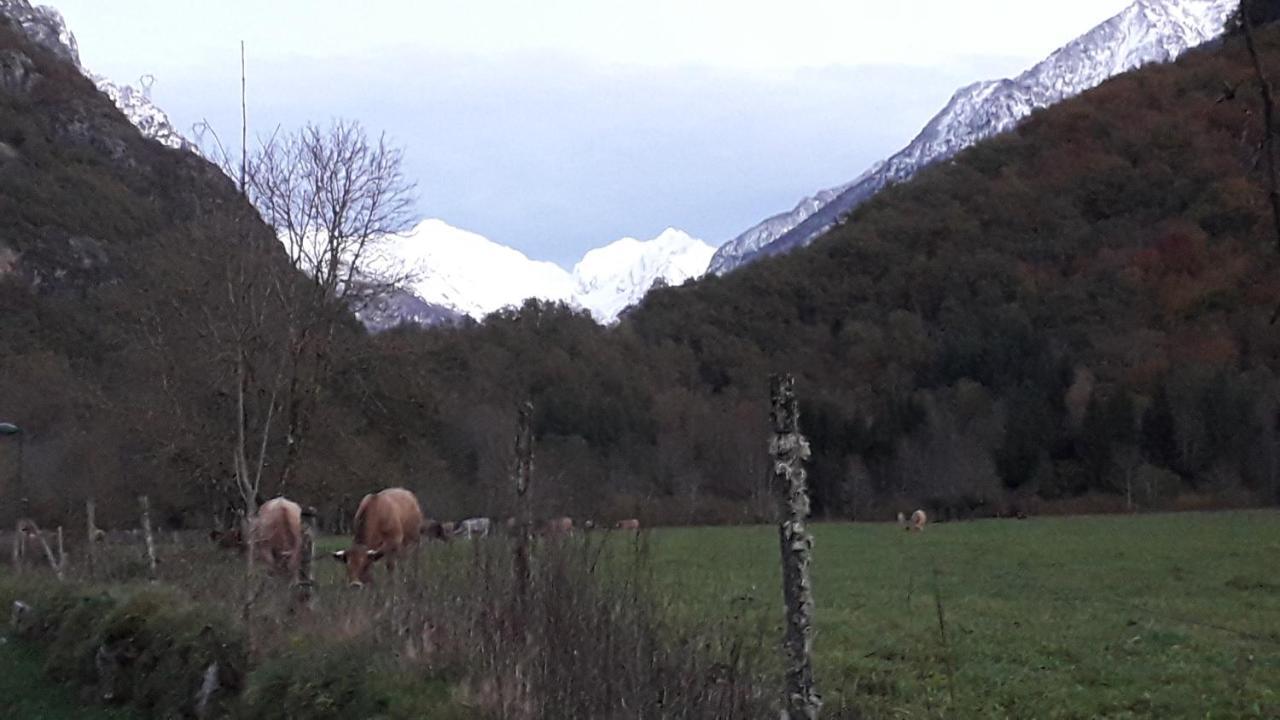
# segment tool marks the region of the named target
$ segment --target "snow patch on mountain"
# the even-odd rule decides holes
[[[165,112],[153,103],[149,98],[150,76],[144,76],[140,81],[143,85],[143,90],[129,85],[117,84],[102,76],[94,74],[88,74],[100,91],[104,92],[142,134],[172,148],[198,152],[198,147],[178,132]]]
[[[639,302],[655,284],[675,285],[700,276],[705,272],[715,249],[706,243],[674,228],[668,228],[648,242],[626,237],[600,248],[589,250],[573,269],[575,299],[601,322],[612,322],[626,308]]]
[[[711,271],[720,274],[764,256],[785,252],[812,242],[843,216],[890,184],[904,181],[926,166],[948,158],[983,139],[1010,130],[1031,113],[1093,88],[1108,78],[1152,62],[1169,62],[1188,50],[1220,35],[1231,12],[1239,5],[1235,0],[1138,0],[1129,7],[1058,50],[1016,78],[978,82],[960,89],[905,149],[874,166],[853,182],[808,197],[794,211],[772,217],[723,245],[711,262]]]
[[[34,6],[27,0],[0,0],[0,15],[11,19],[31,40],[73,64],[116,104],[123,114],[146,136],[173,148],[197,151],[197,146],[178,133],[166,113],[149,99],[149,88],[154,79],[147,75],[142,79],[143,89],[113,82],[102,76],[91,73],[81,63],[76,38],[68,28],[62,15],[54,7]]]

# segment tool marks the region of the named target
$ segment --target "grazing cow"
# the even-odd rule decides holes
[[[393,572],[396,559],[416,545],[422,533],[423,515],[416,496],[405,488],[389,488],[363,498],[355,514],[353,525],[354,539],[349,549],[332,553],[335,559],[345,564],[350,585],[357,588],[372,583],[372,570],[375,562],[385,557],[388,573]]]
[[[490,534],[492,526],[492,522],[490,518],[486,517],[476,517],[466,519],[460,522],[454,531],[454,535],[460,535],[469,539],[477,536],[482,537],[486,537]]]
[[[615,528],[621,530],[633,530],[638,531],[640,528],[640,521],[635,518],[622,519],[616,523]]]
[[[543,529],[543,533],[548,536],[557,535],[567,535],[572,534],[573,528],[573,522],[571,518],[567,517],[556,517],[545,522]]]
[[[909,531],[922,531],[927,523],[927,516],[924,510],[918,509],[911,514],[909,524],[906,529]]]
[[[274,572],[281,574],[295,574],[301,560],[302,527],[301,507],[296,503],[282,496],[263,503],[249,525],[256,560],[263,562]],[[215,530],[210,533],[211,538],[221,547],[243,549],[245,545],[241,529],[237,527],[225,532]]]

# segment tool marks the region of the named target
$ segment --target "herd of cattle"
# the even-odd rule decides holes
[[[349,584],[359,587],[372,582],[372,569],[382,559],[389,572],[393,572],[396,561],[415,546],[422,537],[446,541],[456,537],[466,538],[487,537],[499,529],[489,517],[475,517],[456,522],[441,522],[425,518],[415,494],[405,488],[389,488],[364,497],[356,510],[353,523],[353,538],[349,548],[332,553],[332,557],[345,565]],[[302,509],[299,504],[284,497],[277,497],[262,504],[249,523],[249,540],[255,557],[279,573],[296,574],[301,560],[302,534]],[[575,527],[570,517],[555,517],[528,529],[540,534],[553,536],[573,534]],[[244,548],[245,544],[241,531],[236,528],[225,532],[213,531],[210,537],[224,547]],[[613,527],[617,529],[638,531],[641,525],[636,518],[620,520]],[[525,529],[515,518],[508,518],[500,527],[512,535]],[[583,530],[595,529],[595,522],[585,521]]]

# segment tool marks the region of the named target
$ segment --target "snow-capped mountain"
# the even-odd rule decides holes
[[[441,321],[436,309],[443,308],[479,319],[498,309],[519,305],[527,298],[561,301],[590,311],[597,322],[614,322],[623,309],[638,302],[655,283],[677,284],[703,273],[714,248],[671,227],[652,240],[642,241],[628,237],[588,252],[570,273],[554,263],[532,260],[520,252],[475,233],[456,228],[438,219],[427,219],[403,235],[390,238],[379,248],[380,261],[387,269],[414,275],[407,290],[432,309],[420,318],[402,316],[393,309],[382,308],[382,325],[404,320],[429,324]]]
[[[573,298],[573,280],[567,271],[553,263],[532,260],[519,251],[495,242],[481,235],[453,227],[438,219],[428,219],[421,222],[406,234],[389,238],[381,251],[390,263],[399,263],[402,269],[415,275],[408,288],[420,299],[478,318],[506,306],[518,305],[528,297],[568,301]]]
[[[657,282],[673,285],[701,276],[705,272],[715,249],[706,243],[674,228],[668,228],[654,238],[645,242],[628,236],[603,247],[590,250],[573,269],[575,299],[582,306],[589,309],[598,321],[607,322],[614,320],[626,308],[637,303]]]
[[[816,198],[806,198],[794,211],[769,218],[721,246],[708,270],[720,274],[764,256],[776,254],[809,244],[840,218],[887,186],[910,178],[923,167],[951,157],[982,139],[1010,130],[1031,113],[1088,90],[1115,75],[1152,62],[1168,62],[1188,50],[1218,36],[1238,2],[1234,0],[1138,0],[1129,7],[1058,50],[1016,78],[978,82],[960,89],[908,146],[885,161],[879,162],[850,184],[817,193]]]
[[[91,73],[81,63],[76,38],[68,28],[63,17],[56,9],[45,6],[34,6],[27,0],[0,0],[0,15],[9,18],[33,41],[50,51],[71,62],[93,81],[100,90],[109,96],[126,117],[145,135],[170,147],[195,151],[197,146],[178,133],[166,113],[151,102],[147,92],[128,85],[117,84],[102,76]]]

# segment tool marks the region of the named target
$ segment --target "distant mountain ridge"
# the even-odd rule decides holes
[[[1007,131],[1033,112],[1078,94],[1115,75],[1151,62],[1171,61],[1184,52],[1220,35],[1230,14],[1239,4],[1234,0],[1138,0],[1124,10],[1058,50],[1016,78],[977,82],[960,89],[905,149],[876,164],[852,182],[823,191],[802,201],[793,211],[771,217],[724,244],[712,260],[708,271],[719,275],[757,259],[807,245],[845,215],[885,187],[907,179],[926,166],[951,157],[982,139]]]
[[[477,319],[504,307],[518,306],[527,298],[560,301],[589,311],[598,322],[614,322],[622,310],[638,302],[655,283],[677,284],[703,274],[714,248],[671,227],[647,242],[628,237],[587,252],[571,273],[551,262],[532,260],[519,251],[437,219],[427,219],[403,235],[391,239],[381,251],[381,261],[396,271],[415,275],[407,290],[424,304]],[[429,313],[417,318],[403,316],[402,321],[433,324],[448,314]],[[394,324],[396,318],[392,311],[380,322]]]

